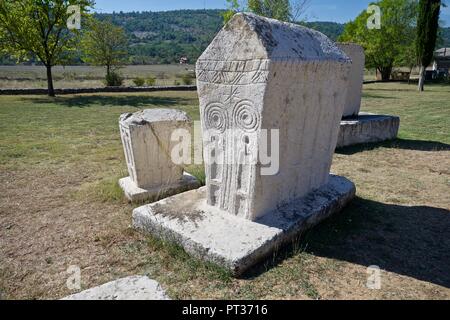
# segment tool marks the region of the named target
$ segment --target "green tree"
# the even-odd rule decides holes
[[[289,22],[296,22],[303,17],[309,5],[310,0],[249,0],[245,2],[245,5],[241,5],[238,0],[226,0],[229,8],[223,15],[226,24],[236,12],[243,11],[247,11],[266,17]]]
[[[104,66],[106,69],[106,79],[110,79],[112,74],[126,62],[128,54],[128,42],[126,34],[123,28],[115,25],[111,21],[107,20],[102,21],[91,17],[87,23],[87,30],[83,35],[82,42],[83,56],[83,60],[93,65]]]
[[[67,23],[72,14],[68,9],[70,5],[76,5],[80,7],[82,13],[86,13],[88,9],[94,5],[94,1],[86,0],[0,0],[0,48],[2,52],[15,58],[19,61],[27,60],[34,57],[40,60],[47,70],[48,90],[48,96],[54,96],[54,90],[52,74],[52,67],[58,64],[63,64],[69,61],[71,53],[75,52],[78,30],[68,30]]]
[[[339,39],[339,41],[358,43],[364,47],[366,55],[366,66],[369,68],[376,68],[381,74],[383,81],[388,81],[392,72],[393,67],[398,64],[404,59],[405,52],[411,52],[411,45],[414,41],[415,37],[415,25],[417,9],[417,1],[413,0],[383,0],[373,3],[380,7],[382,13],[380,29],[369,29],[367,23],[372,14],[364,10],[355,20],[348,23],[345,28],[343,33]]]
[[[432,61],[436,44],[439,25],[439,19],[441,3],[441,0],[420,0],[419,5],[419,12],[417,22],[417,29],[416,52],[420,65],[419,91],[424,91],[424,85],[426,68]]]
[[[248,7],[250,11],[256,14],[267,17],[275,19],[282,21],[292,21],[292,8],[289,0],[248,0]]]
[[[232,18],[235,13],[239,11],[240,7],[238,0],[226,0],[226,1],[228,8],[229,9],[222,14],[224,20],[224,24],[226,24]]]
[[[410,77],[413,69],[417,66],[417,61],[418,61],[416,53],[416,44],[414,40],[409,46],[405,47],[405,50],[402,50],[399,55],[396,59],[395,64],[397,66],[407,67],[409,69],[409,73]],[[411,79],[409,77],[408,82],[409,84]]]

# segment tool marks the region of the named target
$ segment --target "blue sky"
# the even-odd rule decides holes
[[[163,1],[159,0],[96,0],[96,11],[101,12],[124,11],[124,12],[133,11],[162,11],[180,9],[201,9],[226,8],[226,0],[167,0]],[[308,21],[325,21],[346,22],[354,18],[363,10],[367,7],[371,0],[311,0],[309,9],[307,13]],[[445,21],[446,26],[450,26],[450,6],[442,10],[441,18]]]

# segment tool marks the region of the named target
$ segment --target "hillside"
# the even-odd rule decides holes
[[[443,28],[441,31],[441,40],[439,44],[439,47],[450,47],[450,27],[446,27],[448,28]]]
[[[342,24],[333,22],[305,22],[307,23],[303,23],[303,25],[309,28],[314,29],[321,32],[326,35],[335,42],[343,32],[346,24]]]
[[[185,56],[189,58],[190,62],[195,61],[211,41],[215,35],[223,25],[223,20],[221,15],[223,11],[219,10],[178,10],[180,11],[156,12],[143,12],[104,14],[96,15],[100,19],[111,19],[114,23],[123,27],[129,35],[130,45],[131,63],[136,64],[161,64],[178,63],[181,56]]]
[[[157,12],[143,12],[104,14],[96,15],[100,19],[111,19],[114,23],[123,27],[129,35],[131,60],[131,64],[158,64],[177,63],[182,56],[188,57],[191,62],[197,59],[223,25],[222,10],[178,10],[180,11]],[[309,22],[304,25],[322,32],[335,41],[345,28],[343,24],[328,22]]]
[[[129,64],[167,64],[178,63],[181,57],[187,56],[190,63],[194,63],[223,25],[222,10],[179,10],[163,12],[139,12],[104,14],[96,14],[98,19],[111,19],[114,23],[123,27],[128,35],[130,46],[130,56]],[[325,34],[333,40],[337,40],[346,25],[332,22],[307,22],[302,24]],[[441,33],[441,40],[438,47],[450,47],[450,28],[446,27]],[[14,60],[0,57],[0,64],[15,64]]]

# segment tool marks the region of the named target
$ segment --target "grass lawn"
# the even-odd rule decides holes
[[[170,86],[176,83],[183,84],[182,75],[191,74],[195,67],[194,65],[173,65],[131,65],[125,66],[118,71],[124,78],[124,85],[129,86],[135,86],[133,80],[139,77],[146,79],[151,76],[156,79],[155,85],[164,86]],[[67,88],[81,88],[104,87],[105,68],[93,66],[54,66],[53,71],[54,86],[58,89]],[[15,66],[0,66],[0,88],[4,89],[25,88],[47,88],[46,67],[40,66],[14,65]],[[375,80],[376,76],[374,70],[366,70],[365,80]]]
[[[66,285],[68,267],[75,264],[81,268],[82,286],[87,288],[129,275],[146,274],[160,282],[172,298],[291,299],[427,299],[450,298],[450,86],[428,86],[426,92],[419,94],[414,85],[398,84],[371,84],[364,87],[363,111],[400,115],[402,120],[399,140],[373,145],[365,145],[337,150],[332,171],[354,180],[358,189],[357,197],[347,209],[304,235],[302,239],[240,279],[234,279],[221,269],[191,258],[177,247],[142,235],[130,228],[132,207],[123,198],[116,181],[127,174],[118,129],[118,118],[121,113],[154,107],[172,107],[187,111],[194,119],[198,119],[198,101],[195,92],[177,92],[64,96],[53,99],[42,96],[0,96],[0,297],[36,299],[60,298],[71,293]],[[381,269],[381,290],[371,290],[366,287],[367,267],[377,264]]]
[[[130,65],[122,67],[118,72],[124,77],[124,85],[129,86],[134,86],[133,80],[139,77],[146,79],[150,76],[154,77],[156,81],[155,85],[159,85],[163,86],[170,85],[174,85],[176,80],[179,84],[183,84],[182,77],[194,69],[194,65]],[[81,88],[104,87],[104,80],[106,72],[105,68],[92,66],[54,66],[53,71],[54,86],[58,89],[65,88]],[[15,66],[0,66],[0,88],[6,89],[23,88],[47,88],[46,68],[42,66],[13,65]]]

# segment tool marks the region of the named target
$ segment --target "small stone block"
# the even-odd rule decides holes
[[[133,113],[127,113],[120,116],[119,123],[121,137],[128,169],[129,176],[139,188],[147,189],[164,184],[168,184],[180,180],[183,175],[183,168],[173,162],[171,152],[177,143],[171,139],[172,134],[178,130],[182,130],[186,133],[190,133],[191,120],[185,112],[172,109],[148,109]]]
[[[84,291],[67,297],[61,300],[142,300],[170,300],[163,289],[161,287],[158,282],[152,280],[145,276],[133,276],[121,279],[93,288]]]
[[[339,134],[337,148],[366,143],[372,143],[390,140],[397,138],[400,125],[400,118],[396,116],[384,115],[378,115],[367,113],[361,113],[356,117],[345,119],[341,121],[340,132]]]
[[[241,275],[250,268],[275,252],[281,246],[297,238],[302,232],[342,209],[349,202],[354,198],[356,190],[355,185],[350,181],[342,177],[331,175],[328,184],[302,198],[280,206],[276,211],[255,221],[240,218],[207,204],[207,195],[206,188],[202,188],[174,196],[155,203],[135,209],[133,213],[133,226],[142,231],[175,243],[182,246],[188,253],[196,257],[219,265],[227,269],[235,276]]]
[[[180,193],[194,189],[198,188],[202,185],[195,177],[185,172],[181,180],[173,182],[167,185],[158,186],[148,189],[139,188],[133,180],[129,177],[124,178],[119,180],[119,184],[123,191],[127,199],[133,202],[156,201]]]

